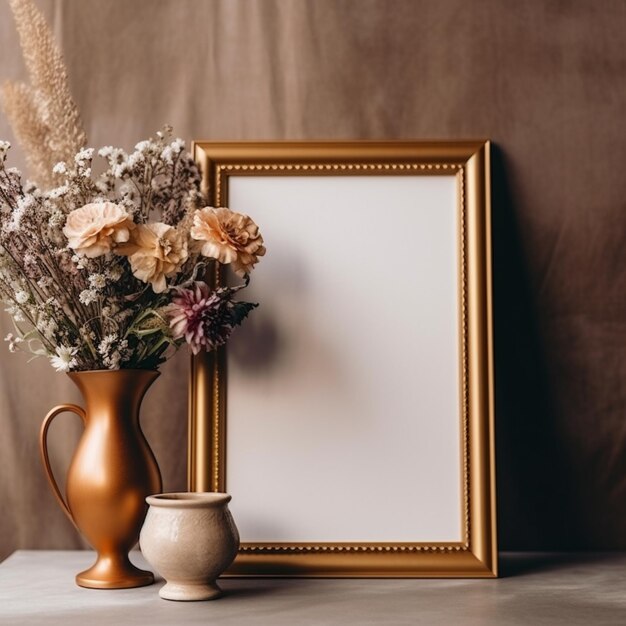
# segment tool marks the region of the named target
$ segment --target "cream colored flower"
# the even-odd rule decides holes
[[[218,208],[206,207],[195,212],[193,219],[193,225],[190,232],[192,238],[199,242],[200,252],[203,256],[216,259],[223,264],[232,264],[233,270],[238,274],[242,276],[249,273],[258,261],[258,257],[263,256],[266,250],[263,244],[263,239],[256,224],[248,216],[234,212],[227,208]]]
[[[130,236],[130,232],[135,226],[130,216],[123,207],[110,202],[101,202],[88,204],[72,211],[68,215],[63,231],[69,242],[69,247],[75,250],[77,254],[91,258],[95,258],[110,252],[115,244],[128,242]]]
[[[130,242],[118,248],[116,252],[121,255],[128,257],[134,276],[143,282],[150,283],[155,293],[161,293],[167,289],[166,278],[177,273],[188,257],[187,243],[185,237],[173,227],[163,223],[151,223],[144,225],[139,225],[134,229]]]
[[[57,372],[68,372],[73,368],[77,366],[78,362],[75,356],[77,352],[77,348],[61,345],[56,347],[56,354],[51,356],[50,357],[51,364]]]

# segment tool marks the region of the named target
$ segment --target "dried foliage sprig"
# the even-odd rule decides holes
[[[55,163],[70,160],[87,142],[85,130],[77,107],[71,95],[66,68],[60,51],[44,17],[31,0],[9,0],[9,4],[14,15],[24,59],[28,73],[30,84],[7,82],[0,89],[0,101],[15,134],[24,150],[31,176],[42,187],[49,188],[55,185],[57,178],[52,169]]]

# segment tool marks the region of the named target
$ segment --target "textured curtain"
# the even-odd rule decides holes
[[[626,177],[622,171],[626,152],[626,4],[621,0],[556,2],[481,0],[183,0],[39,0],[64,50],[74,94],[86,124],[90,145],[132,145],[169,122],[185,140],[406,138],[491,138],[496,144],[493,167],[496,357],[497,458],[500,542],[502,549],[626,548]],[[70,548],[82,545],[49,492],[38,458],[37,437],[42,417],[54,403],[78,400],[69,381],[42,361],[31,362],[0,348],[0,558],[17,548]],[[142,423],[162,467],[166,491],[185,488],[187,355],[181,354],[167,365],[144,405]],[[8,5],[0,3],[0,79],[22,79],[25,73]],[[51,447],[61,484],[80,430],[77,418],[64,415],[53,429]],[[0,115],[0,137],[14,141],[5,119]],[[7,318],[1,320],[3,335],[11,329]],[[18,149],[11,156],[21,165]]]

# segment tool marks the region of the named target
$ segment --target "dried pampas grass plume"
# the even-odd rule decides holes
[[[15,134],[25,153],[31,176],[43,187],[52,187],[55,183],[55,176],[52,171],[53,166],[60,161],[71,162],[75,154],[86,145],[86,134],[76,105],[73,100],[69,89],[67,72],[62,56],[44,17],[31,0],[8,0],[15,19],[24,59],[31,84],[6,82],[0,90],[0,101]]]
[[[46,139],[48,131],[42,120],[36,104],[32,89],[23,83],[7,83],[3,85],[0,93],[3,108],[16,136],[24,151],[32,178],[42,186],[50,187],[53,183],[53,176],[50,164],[53,158],[52,154],[46,143]]]

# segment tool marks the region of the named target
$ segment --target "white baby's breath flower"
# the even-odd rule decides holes
[[[100,180],[95,183],[96,188],[103,194],[108,192],[110,188],[109,185],[106,180]]]
[[[113,344],[117,341],[118,337],[116,333],[110,333],[112,334],[105,335],[101,341],[98,347],[98,352],[103,356],[108,355],[110,351]]]
[[[35,202],[34,198],[31,196],[25,196],[18,199],[17,204],[11,215],[11,219],[6,228],[8,232],[15,232],[19,230],[23,219],[27,212],[34,206]]]
[[[119,186],[119,192],[122,197],[127,198],[134,198],[137,194],[137,189],[133,184],[129,183],[124,183]]]
[[[62,345],[57,347],[56,348],[56,355],[50,357],[50,361],[55,370],[59,372],[67,372],[78,365],[76,357],[75,356],[77,352],[77,348]]]
[[[29,301],[30,297],[29,293],[24,290],[19,290],[21,291],[16,292],[15,297],[16,302],[21,305],[25,304]]]
[[[118,343],[118,345],[116,349],[111,352],[110,350],[112,346],[110,345],[107,346],[107,354],[100,353],[103,358],[103,363],[109,370],[116,370],[120,368],[120,363],[129,356],[128,345],[128,341],[124,340]],[[115,337],[117,339],[116,334]]]
[[[98,295],[96,291],[92,289],[85,289],[79,294],[79,298],[80,302],[87,306],[93,302],[97,301]]]
[[[49,221],[49,225],[54,228],[58,228],[62,227],[65,223],[66,217],[60,210],[55,210],[50,214]]]
[[[166,163],[171,164],[173,163],[173,153],[172,148],[171,146],[167,146],[162,150],[161,155],[161,159],[165,161]]]
[[[98,273],[89,276],[88,281],[91,288],[96,290],[100,290],[106,287],[107,281],[105,275]]]
[[[3,339],[10,344],[8,347],[10,352],[14,353],[18,351],[18,345],[24,341],[21,336],[14,336],[11,332]]]
[[[92,159],[94,154],[94,148],[83,148],[76,154],[74,158],[75,162],[79,165],[84,164],[84,162]]]
[[[12,304],[7,307],[7,308],[3,309],[12,317],[14,321],[19,323],[27,321],[24,315],[19,307]]]
[[[120,148],[113,148],[111,147],[106,149],[107,154],[105,158],[111,163],[120,163],[127,160],[128,156],[124,150]]]
[[[135,152],[128,156],[127,162],[128,168],[133,168],[137,165],[145,162],[145,155],[141,152]]]
[[[107,368],[111,370],[115,370],[119,369],[121,358],[120,352],[116,350],[110,355],[103,358],[103,363]]]
[[[62,175],[67,173],[67,167],[66,163],[61,161],[55,164],[52,170],[53,173],[56,174]]]
[[[54,319],[50,318],[43,318],[38,321],[37,326],[37,330],[42,334],[49,340],[54,340],[54,336],[56,331],[58,327]]]
[[[47,192],[47,197],[51,199],[55,199],[60,198],[66,195],[70,190],[67,185],[61,185],[60,187],[54,188]]]
[[[114,166],[112,170],[113,174],[116,178],[121,179],[130,173],[130,168],[127,162],[123,162]]]
[[[44,304],[45,306],[50,307],[57,308],[61,308],[60,305],[59,301],[54,297],[51,297],[47,298]]]
[[[85,267],[86,259],[75,254],[70,258],[75,265],[77,269],[85,269]]]
[[[41,197],[42,192],[37,186],[35,182],[27,179],[24,185],[24,194],[31,195],[35,197]]]
[[[141,152],[147,151],[152,147],[154,147],[154,145],[151,141],[147,140],[142,140],[144,141],[141,141],[135,145],[135,150]]]

